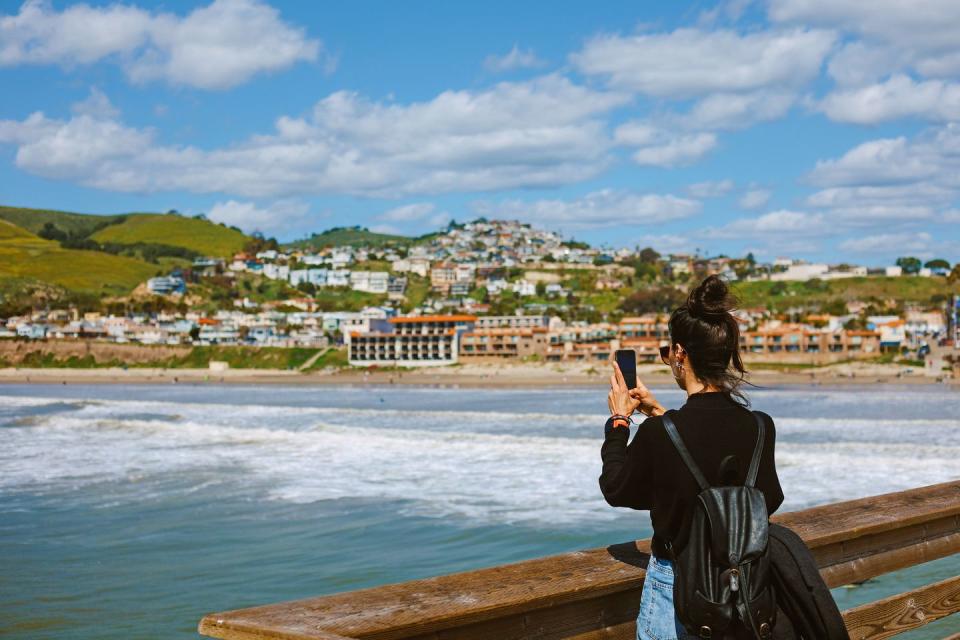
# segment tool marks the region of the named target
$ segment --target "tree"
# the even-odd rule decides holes
[[[536,295],[541,298],[545,297],[546,293],[546,283],[542,281],[536,282]]]
[[[650,247],[647,247],[640,251],[639,256],[641,262],[645,264],[655,264],[661,257],[659,253]]]
[[[938,259],[933,259],[925,263],[924,267],[929,269],[946,271],[950,270],[950,264],[948,261],[941,258],[936,258]]]
[[[749,252],[746,257],[746,260],[752,268],[756,263],[755,257],[753,253]]]
[[[901,257],[896,260],[896,265],[901,267],[905,274],[913,274],[918,273],[922,265],[921,261],[915,257],[909,256],[907,257]]]
[[[947,279],[948,283],[953,284],[960,283],[960,262],[953,267],[952,271],[948,274]]]

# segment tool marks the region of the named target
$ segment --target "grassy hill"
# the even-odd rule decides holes
[[[882,301],[891,299],[903,302],[928,303],[937,299],[941,300],[956,291],[958,287],[949,285],[943,277],[921,277],[903,276],[899,277],[862,277],[823,281],[818,279],[802,282],[786,282],[760,281],[735,283],[734,290],[744,307],[769,305],[776,310],[783,310],[792,307],[820,306],[826,304],[855,300],[870,301]]]
[[[72,213],[60,211],[0,206],[0,219],[5,220],[34,234],[38,234],[46,223],[51,223],[63,231],[79,235],[87,235],[96,231],[97,227],[120,223],[125,219],[125,215],[99,215]]]
[[[46,224],[51,224],[61,231],[73,236],[89,237],[96,242],[128,245],[147,244],[157,244],[185,248],[203,255],[228,257],[243,249],[250,238],[239,231],[204,219],[187,217],[175,214],[137,213],[110,215],[83,214],[60,211],[0,206],[0,219],[5,220],[34,234],[39,234]]]
[[[103,243],[109,242],[122,244],[157,243],[186,248],[206,256],[228,257],[243,249],[249,240],[247,236],[235,229],[223,226],[204,219],[185,217],[173,214],[128,214],[122,223],[106,227],[91,235],[92,240]]]
[[[98,252],[64,249],[58,243],[40,238],[26,230],[4,220],[0,222],[0,280],[30,280],[53,284],[75,292],[119,294],[127,293],[140,283],[156,274],[160,267],[135,259]]]
[[[405,245],[412,243],[416,240],[410,237],[372,232],[363,227],[339,227],[330,229],[318,234],[314,233],[310,237],[292,242],[285,245],[290,247],[303,249],[342,246],[383,246],[388,244]]]

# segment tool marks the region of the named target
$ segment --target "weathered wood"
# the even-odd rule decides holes
[[[199,632],[216,638],[250,640],[300,640],[322,638],[321,631],[348,638],[394,640],[403,638],[438,639],[525,638],[594,640],[627,637],[637,613],[650,541],[569,553],[463,573],[209,615],[201,623]],[[831,587],[849,583],[960,551],[960,480],[913,490],[833,504],[776,516],[773,520],[796,530],[811,548]]]
[[[954,613],[960,612],[960,576],[951,578],[843,612],[844,619],[852,640],[881,640],[924,625]]]

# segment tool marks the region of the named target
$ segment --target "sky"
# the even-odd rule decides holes
[[[517,219],[600,246],[652,246],[663,253],[688,252],[885,265],[904,255],[960,261],[960,4],[955,0],[735,0],[716,2],[400,2],[356,0],[346,3],[243,0],[141,3],[0,2],[0,204],[96,213],[179,210],[289,241],[334,226],[362,225],[372,230],[410,235],[478,217]]]

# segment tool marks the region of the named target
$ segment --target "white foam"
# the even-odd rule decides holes
[[[370,498],[396,502],[404,513],[443,517],[454,516],[495,523],[566,524],[615,518],[624,511],[607,507],[599,492],[601,430],[595,416],[582,414],[557,423],[555,415],[498,412],[376,410],[109,400],[74,404],[60,413],[36,413],[30,423],[3,429],[4,446],[0,451],[0,491],[24,491],[63,494],[95,487],[103,506],[122,500],[156,500],[173,491],[232,492],[246,497],[306,503],[343,498]],[[940,482],[960,476],[960,422],[953,420],[839,420],[821,417],[778,419],[777,462],[789,509]],[[20,399],[22,407],[32,407],[29,399]]]

